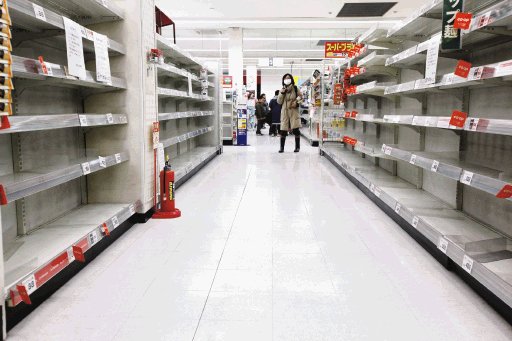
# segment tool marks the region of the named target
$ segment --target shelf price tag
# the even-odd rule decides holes
[[[120,223],[117,216],[115,216],[111,218],[112,226],[113,224],[114,228],[117,228],[120,224]]]
[[[512,196],[512,185],[510,184],[506,184],[498,193],[496,196],[497,198],[504,199],[511,198]]]
[[[470,28],[473,14],[469,13],[459,12],[455,14],[455,20],[453,26],[456,29],[468,30]]]
[[[99,161],[100,167],[105,168],[107,167],[106,160],[106,158],[99,156]]]
[[[32,275],[26,279],[23,282],[22,280],[22,285],[26,288],[27,294],[31,294],[37,289],[36,280],[34,275]]]
[[[444,239],[446,238],[441,237],[439,240],[438,245],[438,249],[442,251],[445,255],[446,253],[447,255],[448,243],[449,245],[448,240]]]
[[[479,118],[471,118],[469,121],[468,131],[477,131],[480,120]]]
[[[89,162],[84,162],[86,163],[82,163],[81,165],[83,173],[83,175],[87,175],[91,173],[91,170]]]
[[[82,240],[77,243],[77,244],[72,246],[73,254],[74,258],[78,261],[81,262],[85,262],[85,251],[87,251],[89,247],[88,238],[83,238]]]
[[[410,164],[415,165],[416,163],[417,155],[413,154],[412,154],[409,162]]]
[[[419,218],[418,216],[414,216],[412,222],[412,226],[415,228],[417,228],[419,223]]]
[[[431,171],[433,172],[437,172],[440,164],[439,161],[435,160],[434,160],[431,167]]]
[[[43,21],[47,22],[47,20],[44,9],[43,7],[37,4],[33,3],[32,3],[35,15],[36,18]]]
[[[28,293],[26,287],[23,285],[18,285],[16,286],[19,294],[23,302],[29,305],[32,304]]]
[[[98,236],[97,231],[92,231],[89,235],[89,245],[91,246],[95,245],[98,241],[99,240]]]
[[[103,223],[102,228],[103,233],[107,236],[110,236],[110,231],[107,224],[105,223]]]
[[[474,175],[474,173],[469,171],[464,170],[461,176],[460,181],[462,183],[467,185],[471,185],[472,180]]]
[[[114,123],[114,119],[112,114],[111,113],[107,113],[109,114],[106,114],[107,123],[109,124],[113,124]]]
[[[459,60],[456,67],[454,74],[460,77],[464,78],[468,78],[472,64],[468,62],[463,60]]]
[[[388,146],[386,146],[385,149],[384,153],[386,154],[384,155],[391,155],[392,151],[392,147]]]
[[[120,153],[116,153],[115,156],[116,164],[120,164],[122,161],[121,155]]]
[[[81,128],[82,127],[86,127],[88,126],[88,122],[87,117],[86,115],[79,115],[79,120]]]
[[[400,214],[401,208],[402,207],[400,203],[397,203],[395,207],[395,212],[398,214]]]
[[[474,260],[468,256],[466,255],[464,255],[462,264],[462,268],[467,272],[470,274],[471,274],[474,262]]]
[[[465,124],[466,120],[468,116],[467,113],[456,110],[454,110],[451,117],[449,124],[450,126],[454,126],[459,128],[463,128]]]

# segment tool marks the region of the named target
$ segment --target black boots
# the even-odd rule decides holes
[[[297,153],[300,151],[300,137],[296,136],[295,139],[295,148],[294,152]]]
[[[284,152],[285,140],[286,142],[286,137],[281,136],[280,139],[280,148],[279,153],[283,153]]]

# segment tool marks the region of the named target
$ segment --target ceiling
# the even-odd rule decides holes
[[[382,17],[358,17],[336,18],[345,2],[337,0],[300,0],[290,1],[268,0],[249,1],[239,0],[193,0],[181,1],[157,0],[157,6],[176,22],[177,44],[197,57],[212,58],[221,58],[227,64],[229,40],[227,31],[232,27],[243,27],[243,37],[244,61],[246,65],[257,64],[257,57],[278,57],[285,58],[285,64],[303,65],[306,69],[310,63],[314,67],[319,62],[307,62],[306,59],[324,57],[323,46],[318,46],[319,40],[352,40],[370,28],[377,27],[389,28],[424,4],[426,0],[396,0],[398,3]],[[172,36],[171,30],[168,28],[163,31],[164,36]],[[352,0],[348,2],[368,2],[370,1]],[[389,0],[378,0],[372,2],[389,2]]]

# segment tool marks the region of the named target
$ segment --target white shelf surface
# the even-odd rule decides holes
[[[166,56],[172,57],[173,61],[177,61],[177,62],[185,67],[197,69],[198,68],[207,69],[205,65],[198,59],[194,57],[190,54],[188,52],[184,51],[175,44],[170,42],[170,40],[156,33],[157,45],[158,49],[162,50]],[[207,71],[211,72],[210,70]]]
[[[510,241],[459,211],[455,210],[443,203],[437,198],[376,166],[369,161],[361,158],[356,154],[341,146],[328,144],[321,147],[323,152],[330,156],[333,160],[357,180],[369,189],[375,195],[433,243],[439,246],[441,238],[447,241],[446,255],[462,267],[464,256],[470,257],[475,261],[470,274],[510,306],[512,306],[512,255],[509,244]],[[503,255],[501,260],[496,254]]]
[[[384,97],[385,89],[390,86],[394,85],[396,83],[390,82],[378,83],[377,81],[373,81],[373,82],[366,83],[357,86],[357,92],[354,94],[348,96],[369,95]]]
[[[114,220],[117,225],[121,224],[131,217],[139,207],[140,203],[131,204],[90,204],[82,206],[68,213],[62,217],[26,235],[18,237],[14,245],[10,246],[15,249],[8,259],[4,259],[5,275],[5,283],[4,298],[11,299],[11,289],[15,295],[15,300],[10,302],[11,306],[19,303],[20,299],[15,286],[34,276],[37,289],[62,269],[50,275],[45,272],[46,265],[54,265],[52,261],[65,253],[69,254],[64,261],[64,267],[75,260],[71,249],[73,245],[77,244],[85,238],[89,241],[87,249],[106,237],[102,230],[104,222],[110,231],[115,230]],[[95,233],[95,238],[90,238],[91,233]]]
[[[214,101],[213,97],[206,96],[206,97],[200,96],[202,95],[194,94],[190,95],[187,91],[183,91],[179,90],[165,88],[159,87],[158,90],[158,97],[162,99],[169,98],[174,98],[186,100],[205,102],[208,101]]]
[[[103,22],[108,22],[120,20],[124,18],[124,10],[117,1],[109,0],[51,0],[51,4],[52,8],[62,14],[79,21],[88,24]],[[43,6],[48,6],[49,1],[37,0],[36,2]]]
[[[388,32],[388,37],[408,36],[406,37],[415,36],[427,36],[439,30],[441,26],[440,19],[434,19],[428,17],[440,17],[442,14],[442,10],[443,0],[434,0],[424,5],[413,13],[412,15],[393,27]]]
[[[163,145],[166,148],[171,146],[188,140],[205,134],[214,131],[214,126],[209,126],[211,127],[207,127],[195,130],[181,135],[166,139],[160,141]]]
[[[408,151],[391,146],[387,146],[389,151],[389,155],[395,159],[411,164],[424,169],[463,183],[471,187],[478,189],[496,196],[506,185],[510,185],[512,182],[509,169],[504,164],[503,169],[494,169],[473,164],[460,160],[461,156],[455,154],[459,153],[431,153],[420,151]],[[437,168],[434,167],[434,162],[437,162]],[[512,198],[507,199],[512,201]]]
[[[172,169],[175,171],[175,181],[178,181],[191,172],[209,158],[218,152],[218,147],[197,147],[193,149],[193,150],[180,155],[177,157],[170,160]]]
[[[127,85],[125,80],[117,77],[112,76],[112,85],[95,81],[97,80],[94,72],[86,71],[86,79],[81,80],[76,77],[66,75],[63,66],[46,62],[46,64],[51,66],[53,74],[52,76],[46,75],[43,73],[40,62],[36,60],[17,56],[13,56],[13,71],[14,77],[33,80],[45,80],[44,85],[54,85],[103,89],[107,90],[126,89]]]
[[[26,132],[77,127],[93,127],[126,124],[128,123],[127,115],[121,114],[112,114],[111,116],[106,114],[61,114],[55,115],[52,114],[48,115],[33,115],[9,116],[8,119],[11,126],[10,128],[2,129],[0,127],[0,134],[6,134]]]
[[[22,198],[54,187],[86,175],[90,173],[94,173],[130,160],[128,154],[123,152],[115,155],[105,156],[105,165],[102,167],[99,157],[92,158],[90,157],[75,161],[67,165],[62,165],[44,168],[12,174],[0,176],[0,184],[6,197],[7,202],[0,202],[0,204],[6,204]],[[84,169],[88,169],[87,173]]]
[[[56,35],[51,38],[44,38],[47,40],[58,40],[61,45],[65,47],[64,24],[62,16],[55,12],[47,8],[43,7],[43,9],[45,14],[46,22],[36,17],[33,5],[33,2],[26,0],[9,0],[9,11],[15,28],[20,28],[34,33],[35,39],[43,39],[37,36],[37,33],[47,30],[55,30],[62,31],[61,35]],[[124,55],[126,51],[125,47],[120,43],[109,38],[108,45],[110,55]],[[84,51],[89,52],[94,52],[94,41],[87,39],[83,39],[84,47]],[[91,1],[83,0],[82,3],[93,2]]]
[[[359,60],[357,64],[358,67],[367,66],[365,67],[374,66],[385,66],[386,59],[390,57],[390,55],[388,54],[381,54],[380,52],[374,51],[365,57]]]
[[[203,117],[215,115],[213,111],[187,111],[185,112],[161,113],[158,114],[159,118],[159,121],[173,120],[185,118],[199,117]]]

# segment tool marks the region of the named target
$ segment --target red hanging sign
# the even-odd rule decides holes
[[[498,193],[496,196],[497,198],[504,199],[511,198],[512,196],[512,185],[510,184],[506,184]]]
[[[458,76],[463,78],[467,78],[470,72],[470,70],[472,66],[472,64],[468,62],[463,60],[459,60],[456,67],[454,74]]]
[[[350,41],[327,41],[324,45],[325,58],[345,58],[353,56],[355,52],[357,45]]]
[[[351,116],[351,112],[345,112],[345,118],[350,118]]]
[[[27,291],[27,290],[24,285],[17,285],[16,287],[19,294],[23,302],[30,305],[31,304],[31,300]]]
[[[464,124],[466,123],[466,119],[468,118],[468,114],[464,112],[456,110],[454,110],[452,114],[452,116],[450,120],[450,125],[459,128],[464,128]]]
[[[454,19],[453,27],[456,29],[468,30],[470,27],[473,15],[471,13],[457,12],[455,16],[455,21]]]
[[[7,200],[6,192],[3,186],[3,185],[0,184],[0,205],[7,205],[8,201]]]

